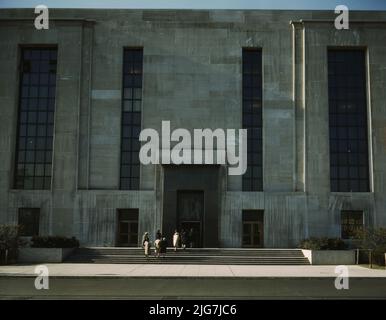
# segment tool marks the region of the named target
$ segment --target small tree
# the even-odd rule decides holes
[[[17,256],[18,248],[21,243],[19,236],[19,226],[15,225],[0,225],[0,264],[6,264],[10,261],[16,260]]]
[[[359,247],[363,249],[369,249],[373,250],[373,256],[376,263],[380,265],[385,265],[384,255],[386,252],[386,228],[367,228],[357,232],[357,236],[360,241]]]

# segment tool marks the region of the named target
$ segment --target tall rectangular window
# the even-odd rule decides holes
[[[247,151],[247,170],[242,179],[242,187],[243,191],[263,191],[263,170],[262,161],[263,157],[262,142],[262,54],[260,49],[249,49],[243,49],[242,62],[242,96],[243,100],[242,105],[242,127],[247,130],[248,138]]]
[[[15,174],[14,187],[18,189],[51,189],[52,158],[54,123],[56,79],[57,55],[57,48],[43,48],[23,48],[21,53],[20,76],[19,108],[18,115],[18,128],[17,133]]]
[[[142,93],[143,54],[143,49],[124,49],[123,72],[122,114],[121,147],[120,189],[125,190],[134,190],[139,189],[140,166],[139,161],[139,153],[140,147],[139,136],[141,129],[141,115]]]
[[[329,95],[329,126],[330,156],[330,179],[332,192],[369,192],[369,187],[368,134],[367,121],[366,82],[366,71],[365,52],[362,50],[334,50],[328,50],[328,73]]]
[[[23,236],[35,236],[39,235],[40,208],[20,208],[18,214],[18,224],[20,227],[20,235]]]

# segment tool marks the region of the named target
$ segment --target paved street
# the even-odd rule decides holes
[[[336,276],[334,266],[259,266],[173,265],[128,265],[78,264],[46,264],[50,271],[49,290],[37,290],[34,285],[36,277],[34,273],[35,265],[4,266],[0,267],[0,299],[70,299],[74,298],[95,299],[174,299],[205,298],[240,299],[300,299],[333,298],[341,299],[354,298],[375,298],[386,299],[386,270],[372,270],[357,266],[349,266],[349,290],[336,290],[335,285]]]

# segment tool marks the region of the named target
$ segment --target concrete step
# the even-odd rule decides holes
[[[183,255],[175,254],[177,255],[168,254],[164,257],[171,259],[200,259],[204,258],[213,259],[243,259],[247,260],[260,259],[303,259],[305,256],[294,257],[272,256],[232,256],[218,255],[214,256],[208,255],[196,255],[192,256],[188,255]],[[100,257],[109,258],[121,258],[134,259],[144,257],[144,255],[101,255],[92,254],[88,255],[76,255],[78,256],[88,258],[96,258]],[[155,256],[154,254],[149,256]]]
[[[203,256],[199,255],[193,255],[188,257],[179,255],[174,258],[171,259],[177,259],[181,260],[186,259],[194,259],[196,260],[204,258],[210,258],[215,260],[218,259],[225,259],[223,258],[232,259],[255,259],[259,258],[278,259],[302,259],[305,257],[301,256],[286,257],[274,256],[256,256],[252,257],[244,256],[213,256],[207,255]],[[145,255],[137,255],[133,256],[129,255],[79,255],[85,258],[107,257],[111,258],[118,257],[124,257],[130,259],[134,259],[139,257],[143,257]],[[153,253],[151,256],[155,256]]]
[[[186,253],[190,255],[200,255],[204,254],[209,255],[232,255],[255,256],[303,256],[302,250],[264,250],[266,249],[258,250],[221,250],[193,249],[188,249],[184,250],[180,249],[175,253],[171,248],[166,251],[169,253],[181,254]],[[78,253],[86,255],[89,254],[114,255],[143,255],[143,249],[139,248],[131,249],[118,249],[114,250],[108,249],[90,249],[82,248],[77,250]],[[154,247],[150,250],[154,251]]]
[[[162,257],[162,259],[170,261],[198,261],[196,262],[203,261],[230,261],[228,262],[235,261],[245,262],[268,261],[273,261],[271,262],[280,261],[302,261],[307,259],[305,258],[292,258],[288,259],[280,258],[275,259],[273,258],[257,258],[251,259],[225,258],[213,258],[209,257],[193,258],[195,259],[189,258],[178,258]],[[145,258],[147,257],[140,258],[140,257],[136,258],[122,257],[112,257],[94,256],[92,257],[75,257],[71,259],[67,259],[72,261],[79,260],[114,260],[119,261],[117,260],[134,261],[152,259],[156,257]]]
[[[228,261],[217,261],[214,264],[213,261],[199,261],[201,262],[193,261],[171,261],[160,259],[154,259],[133,261],[117,260],[106,260],[96,259],[94,260],[89,260],[81,261],[83,260],[67,262],[70,263],[88,263],[111,264],[171,264],[176,265],[180,264],[187,265],[252,265],[250,266],[257,265],[309,265],[308,261],[266,261],[244,262],[236,261],[232,262]]]
[[[309,265],[309,262],[300,249],[238,249],[232,248],[228,249],[220,248],[189,248],[185,250],[180,249],[175,253],[173,248],[168,248],[167,253],[164,257],[157,258],[153,255],[149,256],[148,258],[144,257],[144,252],[142,248],[79,248],[69,257],[64,261],[70,263],[109,263],[113,264],[117,263],[134,264],[152,263],[161,264],[213,264],[224,265],[228,264],[239,265]],[[152,254],[154,254],[154,250],[151,250]]]

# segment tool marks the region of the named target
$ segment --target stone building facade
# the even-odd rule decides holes
[[[158,228],[170,238],[175,228],[194,229],[197,246],[212,247],[261,246],[271,248],[296,246],[301,239],[313,236],[341,237],[344,228],[360,224],[369,227],[386,225],[386,12],[351,12],[349,30],[336,30],[334,26],[335,13],[326,11],[194,10],[50,10],[50,26],[48,30],[36,30],[33,25],[34,13],[32,9],[3,9],[0,15],[0,223],[37,224],[25,227],[32,233],[75,236],[86,246],[138,245],[144,230],[154,235]],[[124,111],[127,88],[133,97],[139,89],[137,104],[130,99],[133,108],[126,116],[140,116],[139,127],[160,130],[162,120],[169,120],[172,128],[238,129],[243,127],[244,80],[243,54],[250,49],[261,53],[261,136],[261,187],[243,188],[243,176],[229,176],[225,165],[135,165],[123,179]],[[331,124],[334,99],[334,80],[345,83],[337,87],[350,103],[353,88],[364,89],[364,124],[352,128],[365,128],[366,150],[362,150],[367,157],[360,167],[333,166],[333,128],[345,128]],[[19,177],[18,169],[27,172],[27,164],[18,161],[21,152],[27,161],[30,152],[20,147],[21,143],[37,143],[39,119],[23,137],[23,80],[35,66],[28,61],[37,49],[42,49],[37,97],[53,98],[53,109],[44,115],[47,128],[45,142],[52,142],[52,148],[44,151],[51,159],[44,162],[45,174],[38,178],[38,151],[34,150],[34,178]],[[125,84],[125,56],[131,49],[141,51],[141,83],[135,88]],[[364,73],[350,73],[350,59],[340,61],[334,51],[363,52]],[[54,75],[54,93],[41,93],[46,62],[49,74]],[[28,121],[41,115],[27,108]],[[26,99],[32,99],[34,85],[30,83]],[[333,78],[343,62],[341,78]],[[54,53],[45,61],[46,48]],[[349,135],[350,126],[343,134]]]

